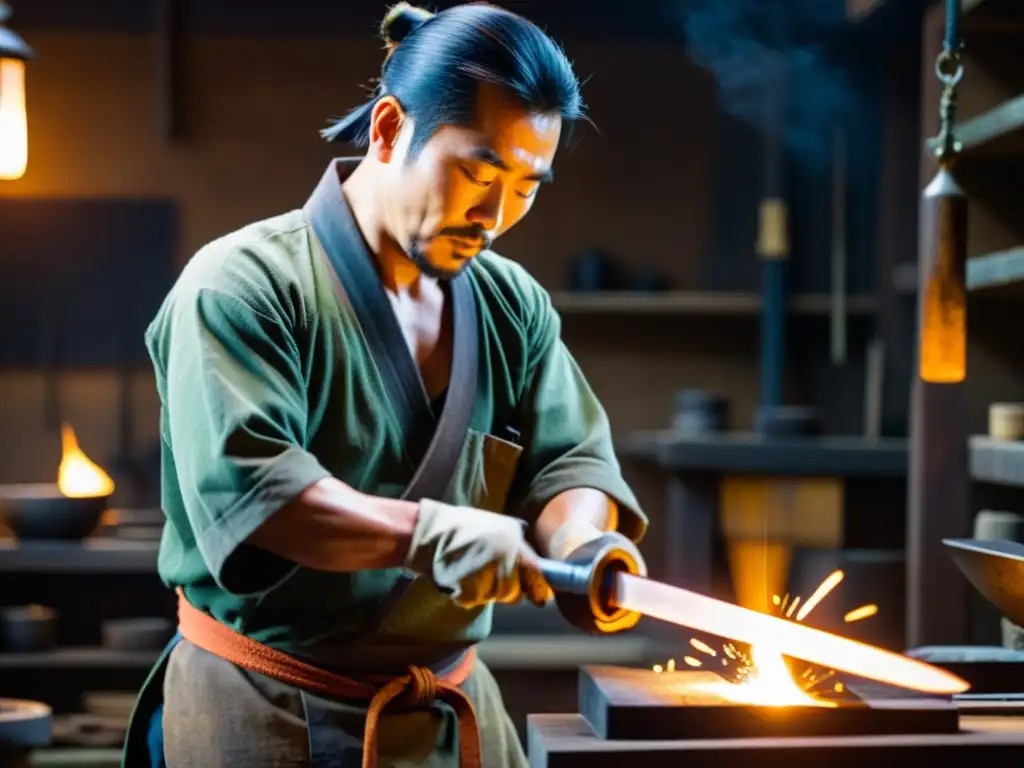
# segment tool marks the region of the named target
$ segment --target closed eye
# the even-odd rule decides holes
[[[533,198],[537,193],[541,184],[551,183],[554,177],[553,170],[549,169],[536,173],[523,180],[531,184],[531,188],[529,192],[516,192],[521,197],[527,199]]]
[[[475,176],[465,167],[459,166],[461,173],[471,182],[477,185],[487,187],[493,182],[479,179]]]

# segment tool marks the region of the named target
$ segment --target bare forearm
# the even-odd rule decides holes
[[[546,557],[562,559],[578,547],[608,531],[616,530],[618,522],[618,509],[614,501],[602,492],[591,488],[578,488],[563,492],[550,501],[537,519],[534,532],[537,544],[541,554]]]
[[[418,512],[418,505],[412,502],[372,496],[359,492],[337,479],[328,478],[311,486],[298,497],[269,518],[249,539],[249,543],[307,568],[337,572],[349,572],[402,566],[405,562]]]

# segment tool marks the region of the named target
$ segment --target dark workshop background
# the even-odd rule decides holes
[[[46,258],[20,260],[45,298],[71,308],[54,324],[27,304],[22,280],[8,280],[0,289],[9,344],[0,376],[0,483],[53,479],[60,454],[58,431],[47,425],[46,372],[58,379],[60,417],[73,425],[87,454],[104,465],[119,454],[119,374],[131,362],[132,450],[143,460],[156,446],[157,402],[140,338],[151,309],[183,262],[204,243],[243,224],[301,205],[330,157],[342,150],[317,138],[324,121],[364,99],[363,85],[380,69],[381,49],[373,34],[379,3],[335,3],[329,11],[301,3],[185,3],[170,86],[153,5],[108,2],[20,2],[11,20],[39,54],[27,69],[30,163],[23,180],[0,184],[0,217]],[[585,82],[585,94],[596,128],[585,127],[576,147],[558,157],[558,182],[543,194],[532,214],[497,246],[526,266],[552,291],[566,290],[570,260],[589,249],[601,249],[631,270],[662,273],[676,291],[757,291],[756,209],[760,193],[759,132],[732,111],[713,74],[688,55],[685,29],[673,7],[651,3],[650,14],[586,11],[581,3],[512,3],[510,7],[530,13],[561,39]],[[718,313],[606,311],[565,311],[565,338],[610,412],[616,435],[668,426],[676,389],[712,389],[730,400],[732,427],[749,429],[758,395],[759,338],[756,308]],[[822,53],[814,62],[824,86],[845,89],[824,100],[826,110],[845,100],[852,166],[849,173],[850,289],[874,307],[880,143],[883,128],[877,96],[878,63],[840,72]],[[824,119],[798,115],[798,130],[823,129],[821,136],[802,137],[790,153],[796,291],[826,296],[828,291],[830,127]],[[850,321],[850,362],[836,370],[827,363],[828,320],[824,310],[797,320],[792,401],[819,400],[832,431],[856,432],[862,423],[863,350],[873,324],[861,311]],[[905,398],[895,392],[888,416],[898,432],[905,417]],[[176,136],[167,134],[168,108],[179,127]],[[59,226],[76,210],[82,227]],[[842,3],[832,3],[833,22],[842,19]],[[8,253],[21,243],[5,235]],[[657,510],[657,494],[644,499]]]
[[[910,554],[907,531],[960,528],[961,519],[908,502],[907,478],[915,451],[907,437],[914,361],[920,191],[935,171],[922,146],[937,131],[934,62],[942,36],[941,6],[933,0],[507,0],[563,42],[582,79],[591,119],[556,160],[557,180],[496,250],[522,263],[548,288],[563,319],[564,338],[606,407],[626,473],[653,521],[643,548],[653,577],[731,598],[722,538],[738,540],[729,509],[758,516],[802,510],[790,579],[794,594],[807,595],[834,566],[847,570],[846,593],[816,611],[824,625],[895,649],[905,649],[904,594],[933,591],[928,641],[999,643],[1000,617],[974,600],[966,621],[966,584],[952,566],[928,583],[943,552],[936,535],[926,559]],[[55,481],[61,456],[61,421],[73,426],[84,453],[115,476],[115,529],[158,504],[158,403],[142,333],[184,263],[205,243],[251,222],[301,206],[341,146],[325,144],[316,133],[331,118],[362,102],[384,54],[374,35],[386,4],[367,0],[19,0],[8,23],[37,51],[27,68],[29,156],[25,177],[0,184],[0,485]],[[57,648],[31,653],[0,651],[0,695],[48,701],[60,715],[87,710],[82,691],[120,690],[122,716],[157,653],[107,647],[108,621],[159,615],[170,632],[174,598],[156,579],[153,508],[150,513],[145,541],[110,529],[86,545],[20,544],[0,535],[0,607],[36,603],[57,608]],[[586,638],[551,611],[515,606],[496,611],[496,634],[482,645],[521,732],[528,712],[576,710],[576,667],[590,663],[647,666],[683,652],[679,632],[648,621],[624,637]],[[758,216],[773,146],[779,146],[791,241],[782,404],[813,408],[820,434],[748,439],[764,396],[762,353],[763,265],[757,256]],[[965,0],[977,40],[964,85],[962,117],[1017,122],[974,131],[977,147],[1008,133],[1024,136],[1019,69],[1020,0]],[[1024,273],[1018,166],[1005,161],[1024,154],[998,143],[987,164],[971,161],[963,176],[972,196],[969,254],[997,293]],[[968,383],[968,432],[985,433],[989,403],[1020,399],[1024,337],[1004,317],[1009,303],[971,298]],[[722,428],[693,438],[671,430],[680,390],[712,391],[729,404]],[[1013,442],[988,445],[990,464],[971,464],[977,485],[1024,487],[1024,451]],[[617,264],[621,291],[581,292],[570,275],[600,255]],[[834,186],[842,166],[845,281],[836,291]],[[1021,498],[1010,488],[972,487],[972,508],[1015,509]],[[788,110],[778,124],[763,112],[764,95],[784,86]],[[842,611],[864,603],[879,604],[877,620],[846,626]],[[771,35],[747,22],[765,9],[786,9]],[[959,420],[930,407],[929,424],[953,423],[949,445],[962,444]],[[762,42],[790,74],[781,85],[763,65]],[[839,317],[846,354],[834,360],[830,338]],[[881,341],[881,367],[866,364],[871,343]],[[948,612],[956,635],[939,633]],[[1018,18],[1009,28],[996,11]]]

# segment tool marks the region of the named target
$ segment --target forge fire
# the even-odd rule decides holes
[[[693,653],[683,656],[682,665],[689,669],[701,669],[715,673],[715,677],[696,682],[686,680],[687,692],[698,690],[732,702],[768,706],[802,706],[835,707],[837,699],[848,694],[844,682],[838,679],[835,671],[791,659],[767,645],[757,645],[744,648],[737,643],[722,641],[717,648],[699,638],[691,637],[688,642]],[[808,599],[802,601],[801,596],[774,595],[771,602],[776,614],[802,623],[820,602],[828,596],[844,579],[843,571],[835,570],[821,582]],[[879,608],[873,604],[866,604],[848,611],[843,618],[848,623],[864,620],[877,614]],[[671,658],[666,664],[653,666],[653,672],[669,675],[677,671],[676,660]]]
[[[69,498],[88,498],[106,496],[114,492],[115,484],[106,472],[89,458],[80,448],[74,429],[66,423],[61,429],[62,447],[62,457],[58,471],[58,487],[61,494]]]

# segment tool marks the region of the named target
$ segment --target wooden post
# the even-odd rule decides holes
[[[158,87],[158,111],[160,128],[165,138],[169,140],[180,138],[183,131],[181,115],[182,67],[182,12],[180,0],[154,0],[155,17],[156,21],[154,39],[156,51],[156,63]]]
[[[962,538],[970,535],[967,409],[965,381],[936,383],[926,381],[918,374],[913,385],[911,409],[911,448],[907,529],[907,617],[908,647],[938,644],[962,644],[968,641],[968,583],[949,558],[942,543],[943,538]],[[923,218],[921,262],[930,261],[930,254],[937,246],[934,220],[927,216]],[[923,314],[927,291],[927,273],[919,272],[919,306]]]
[[[907,435],[909,430],[908,395],[916,378],[915,351],[916,315],[910,297],[916,284],[915,258],[919,231],[917,198],[921,188],[919,173],[923,155],[921,151],[921,40],[902,40],[888,46],[885,77],[880,78],[883,90],[885,127],[878,210],[878,332],[883,342],[882,435]],[[895,274],[905,266],[913,267],[910,288],[897,285]],[[918,23],[923,22],[924,12],[917,15]]]
[[[788,74],[785,63],[769,53],[761,64],[772,72],[771,84],[763,94],[765,116],[762,181],[763,193],[759,214],[759,228],[756,252],[762,263],[761,372],[760,412],[767,416],[782,405],[785,350],[785,330],[788,300],[787,287],[788,258],[790,253],[788,208],[785,197],[784,179],[787,121],[787,96]]]
[[[936,383],[923,380],[919,369],[913,384],[911,400],[911,449],[907,521],[907,647],[937,644],[963,644],[969,639],[968,585],[945,552],[942,538],[969,537],[971,528],[969,503],[968,440],[965,379]],[[923,345],[923,319],[929,306],[929,283],[933,278],[933,267],[941,249],[950,246],[942,240],[962,237],[964,232],[938,231],[936,198],[942,198],[952,210],[951,220],[963,214],[965,202],[955,189],[930,189],[922,203],[918,274],[918,346]],[[939,102],[939,87],[934,74],[934,62],[941,48],[942,8],[932,8],[924,26],[924,84],[921,107],[925,115],[935,112]],[[937,124],[927,117],[923,123],[928,135],[934,135]],[[934,173],[934,163],[926,163],[922,171],[926,178]]]

